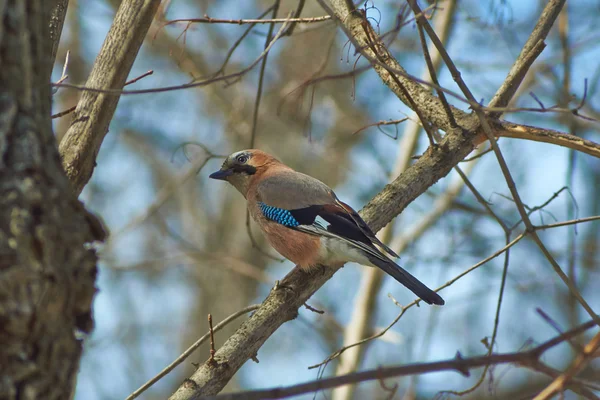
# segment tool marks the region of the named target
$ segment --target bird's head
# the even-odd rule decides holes
[[[256,174],[261,174],[270,166],[276,163],[280,165],[279,161],[272,156],[262,151],[254,149],[249,149],[236,152],[228,156],[223,163],[221,169],[208,176],[213,179],[224,180],[231,184],[241,193],[245,196],[251,181]]]

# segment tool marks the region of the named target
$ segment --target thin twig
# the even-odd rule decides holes
[[[51,119],[54,119],[62,117],[71,113],[76,110],[76,105],[65,110],[52,115],[51,114]]]
[[[311,23],[323,22],[331,20],[331,16],[327,15],[325,16],[302,18],[292,18],[294,17],[284,18],[258,19],[224,19],[212,18],[206,15],[202,18],[180,19],[169,20],[164,24],[165,26],[180,23],[213,23],[241,25],[248,24],[270,24],[283,23],[288,24]]]
[[[66,74],[69,62],[70,54],[70,50],[67,50],[61,76],[57,82],[55,83],[59,84],[63,83],[67,78],[68,80],[68,75]],[[52,95],[56,94],[59,88],[55,87],[52,91]]]
[[[429,123],[412,97],[409,92],[395,74],[391,73],[390,76],[394,81],[407,100],[411,109],[415,112],[419,119],[423,128],[425,131],[430,142],[430,148],[435,150],[435,141],[434,141],[432,128]],[[366,15],[362,15],[363,20],[363,24],[362,26],[372,52],[374,53],[376,58],[383,64],[385,64],[378,47],[382,46],[379,38],[370,36],[370,26],[368,21]]]
[[[399,119],[393,120],[384,120],[374,123],[366,125],[353,132],[352,135],[355,135],[371,127],[377,126],[378,127],[382,126],[397,125],[408,120],[407,116],[406,118]]]
[[[126,400],[132,400],[136,398],[161,379],[165,376],[186,359],[201,345],[211,336],[211,332],[207,333],[199,339],[186,350],[174,361],[166,367],[158,374],[143,385],[126,398]],[[260,308],[260,304],[254,304],[243,309],[231,315],[215,326],[212,332],[218,332],[231,322],[239,317]]]
[[[209,312],[208,317],[209,330],[210,338],[210,354],[209,363],[214,363],[214,357],[216,352],[215,348],[214,339],[214,335],[212,321],[212,316]]]
[[[305,0],[299,0],[297,5],[296,10],[293,15],[293,18],[299,18],[305,5]],[[297,25],[297,23],[292,23],[288,29],[285,34],[285,36],[290,36],[292,35],[294,30]]]
[[[504,294],[509,263],[510,248],[505,253],[504,263],[502,273],[501,281],[496,308],[494,323],[492,334],[489,344],[487,344],[488,348],[487,356],[491,356],[496,343],[499,326],[501,308]],[[485,365],[483,370],[480,375],[479,379],[468,389],[460,391],[443,391],[439,394],[452,394],[456,396],[463,396],[473,392],[483,383],[491,366],[492,365]],[[505,235],[506,245],[508,245],[510,238],[510,233],[506,228],[502,228],[505,230]]]
[[[142,94],[167,92],[171,91],[205,86],[219,82],[227,81],[233,78],[240,78],[255,67],[266,55],[274,45],[283,35],[288,24],[284,23],[280,28],[269,45],[251,64],[237,72],[226,75],[211,78],[195,82],[184,84],[148,89],[134,90],[112,89],[104,89],[89,87],[84,85],[64,84],[52,84],[53,87],[63,87],[96,93],[101,93],[118,96],[132,94]]]
[[[589,400],[600,400],[600,398],[590,390],[589,391],[588,387],[596,391],[600,390],[600,387],[592,382],[581,379],[571,378],[570,381],[565,384],[565,388],[569,389],[578,394]],[[543,373],[549,376],[554,379],[561,375],[562,371],[557,370],[548,366],[539,360],[532,368],[539,372]]]
[[[575,219],[551,224],[536,226],[535,227],[536,230],[542,230],[565,226],[578,224],[584,222],[591,222],[600,220],[600,215],[598,216],[594,216]]]
[[[536,311],[544,321],[554,329],[558,334],[562,334],[564,330],[560,328],[559,324],[544,311],[541,308],[537,307]],[[567,341],[576,352],[582,352],[583,348],[577,344],[578,343],[571,341]]]
[[[325,311],[317,309],[311,306],[307,303],[304,303],[304,307],[309,310],[318,314],[324,314],[325,312]]]
[[[153,74],[155,72],[152,70],[148,70],[148,71],[135,78],[132,79],[126,82],[124,85],[125,86],[135,83],[144,78]]]
[[[553,144],[582,152],[600,158],[600,144],[585,139],[581,137],[549,129],[514,123],[506,121],[500,121],[495,127],[494,132],[497,137],[503,137],[521,139]]]
[[[51,115],[51,119],[59,118],[69,114],[70,113],[74,111],[75,111],[77,106],[74,106],[70,108],[58,113]],[[138,81],[143,78],[153,74],[154,70],[150,70],[145,73],[125,83],[124,86],[126,86],[134,83]],[[60,84],[63,80],[62,78],[56,83]]]
[[[417,18],[417,25],[421,44],[423,53],[430,76],[432,83],[440,87],[437,77],[436,69],[432,61],[428,48],[426,39],[424,35],[422,23],[422,18]],[[444,92],[440,90],[436,90],[436,91],[444,109],[448,118],[449,123],[452,128],[456,128],[458,126],[454,117],[454,115],[445,96]]]
[[[267,63],[268,57],[268,52],[261,62],[258,85],[254,105],[254,109],[253,114],[251,134],[249,148],[254,148],[258,124],[258,117],[262,95],[263,86],[265,71]],[[272,39],[273,32],[275,24],[273,22],[269,27],[264,47],[265,49],[269,46]],[[279,9],[280,0],[275,0],[274,4],[272,8],[272,13],[274,19],[277,15]]]
[[[224,73],[225,69],[228,64],[231,57],[235,51],[256,25],[256,23],[251,24],[229,49],[223,62],[221,66],[213,75],[213,77],[219,76]],[[258,16],[259,21],[274,8],[271,6]]]

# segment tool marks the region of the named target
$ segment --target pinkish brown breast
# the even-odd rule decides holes
[[[304,269],[307,269],[318,264],[320,241],[318,237],[299,232],[286,227],[274,222],[263,219],[265,221],[259,223],[270,245],[282,255],[291,261],[297,264]]]
[[[284,257],[300,266],[304,269],[307,269],[318,264],[320,241],[318,237],[299,232],[276,223],[265,218],[259,208],[256,190],[256,185],[251,185],[247,195],[247,203],[250,214],[257,223],[271,246]],[[260,179],[260,177],[255,178]]]

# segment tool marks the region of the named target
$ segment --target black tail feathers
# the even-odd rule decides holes
[[[382,259],[369,254],[366,255],[373,264],[388,274],[415,294],[428,304],[444,305],[445,301],[435,292],[430,289],[404,269],[389,259]]]

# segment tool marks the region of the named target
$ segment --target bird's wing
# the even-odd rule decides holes
[[[360,249],[370,254],[371,256],[383,259],[387,259],[373,244],[370,239],[366,236],[347,213],[336,205],[315,205],[303,208],[289,210],[269,205],[263,202],[259,202],[259,207],[264,216],[268,219],[292,229],[313,235],[326,237],[341,240],[352,246]]]
[[[284,170],[261,180],[257,187],[257,192],[259,201],[271,206],[287,210],[298,209],[316,205],[331,204],[335,203],[335,198],[331,189],[321,181],[307,175],[291,170]]]
[[[265,178],[259,184],[257,190],[259,201],[269,207],[271,217],[275,215],[275,209],[288,210],[298,219],[299,225],[312,225],[318,216],[327,222],[321,225],[328,231],[350,239],[370,245],[376,244],[391,256],[397,258],[397,254],[379,240],[359,214],[348,205],[340,201],[331,188],[322,182],[310,176],[292,170],[286,171]],[[276,214],[281,216],[285,213],[281,211]],[[265,214],[270,220],[269,214]]]
[[[275,178],[267,178],[258,186],[258,205],[261,211],[266,218],[292,229],[313,235],[340,240],[362,251],[374,266],[379,267],[428,303],[442,305],[444,300],[409,273],[389,259],[375,244],[383,248],[390,254],[397,257],[395,253],[377,239],[372,231],[359,215],[348,205],[338,200],[332,190],[320,181],[302,174],[294,176],[284,176],[274,180],[268,181]],[[290,177],[295,180],[290,182]]]
[[[399,257],[394,251],[378,239],[374,233],[365,221],[361,218],[359,214],[347,204],[342,202],[336,197],[336,203],[347,212],[347,213],[366,236],[370,239],[372,243],[376,244],[382,248],[387,253],[391,256],[395,258]]]

